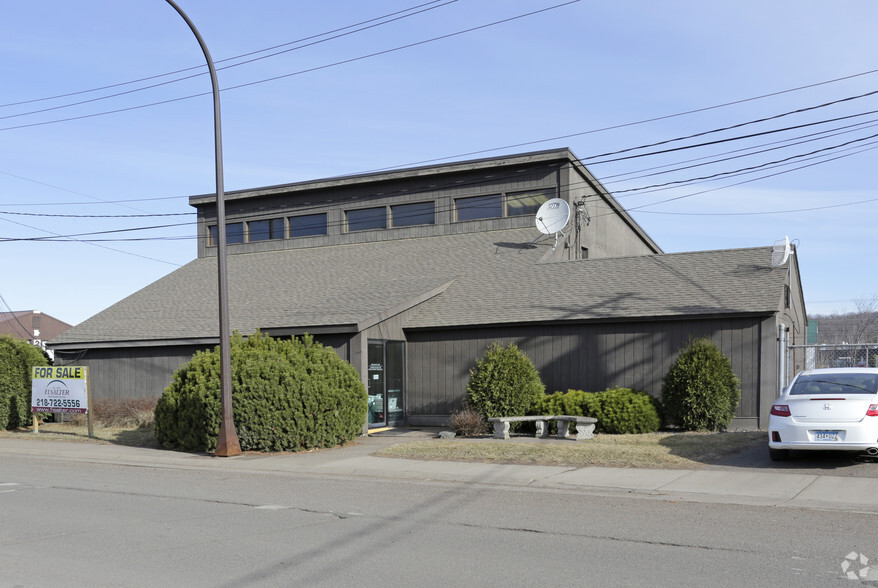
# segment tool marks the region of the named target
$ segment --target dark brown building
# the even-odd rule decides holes
[[[72,325],[36,310],[27,310],[25,311],[0,312],[0,334],[10,335],[14,337],[26,340],[30,343],[47,351],[46,342],[72,328]]]

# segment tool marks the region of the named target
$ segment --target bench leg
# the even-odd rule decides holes
[[[557,438],[561,439],[565,439],[567,437],[569,429],[569,421],[565,421],[559,420],[557,423]]]
[[[536,427],[536,431],[535,436],[539,438],[546,438],[548,435],[548,428],[545,420],[535,420]]]
[[[576,440],[585,440],[593,438],[593,433],[595,428],[595,424],[577,424],[577,431]]]
[[[508,439],[510,438],[509,434],[510,422],[493,422],[494,434],[494,438],[499,439]]]

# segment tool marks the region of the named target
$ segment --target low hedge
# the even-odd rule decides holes
[[[301,339],[279,340],[257,332],[245,340],[240,334],[235,334],[231,342],[233,417],[242,450],[273,451],[295,451],[343,444],[358,435],[366,421],[367,393],[355,369],[337,355],[333,349],[325,347],[307,335]],[[196,353],[192,360],[174,373],[172,382],[159,400],[155,410],[155,437],[164,447],[195,451],[215,451],[221,418],[219,347],[212,351]]]
[[[543,396],[531,409],[530,414],[585,416],[597,418],[595,433],[618,434],[647,433],[657,431],[662,425],[661,403],[649,394],[638,390],[617,387],[599,392],[587,392],[580,390],[569,390],[565,393],[556,393]]]

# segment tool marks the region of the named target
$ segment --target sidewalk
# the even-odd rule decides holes
[[[433,432],[410,430],[358,438],[353,444],[337,449],[295,454],[274,455],[248,454],[231,458],[219,458],[209,455],[110,445],[29,439],[0,439],[0,456],[9,457],[111,464],[157,468],[215,470],[287,475],[301,474],[496,485],[496,486],[562,489],[588,494],[636,496],[651,499],[785,507],[797,507],[878,513],[878,496],[875,479],[812,474],[767,472],[742,469],[700,469],[696,470],[588,467],[536,466],[410,460],[375,457],[371,454],[391,444],[433,437]]]

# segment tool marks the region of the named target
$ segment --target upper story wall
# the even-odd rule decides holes
[[[566,199],[574,213],[554,257],[562,259],[656,253],[662,251],[622,209],[567,149],[449,164],[239,191],[226,194],[225,205],[229,254],[402,239],[528,227],[534,227],[534,238],[539,236],[533,217],[542,202],[555,197]],[[216,215],[214,195],[190,197],[190,203],[198,209],[198,257],[216,255]],[[575,229],[577,209],[582,211],[579,234]],[[585,208],[575,205],[585,197]]]

